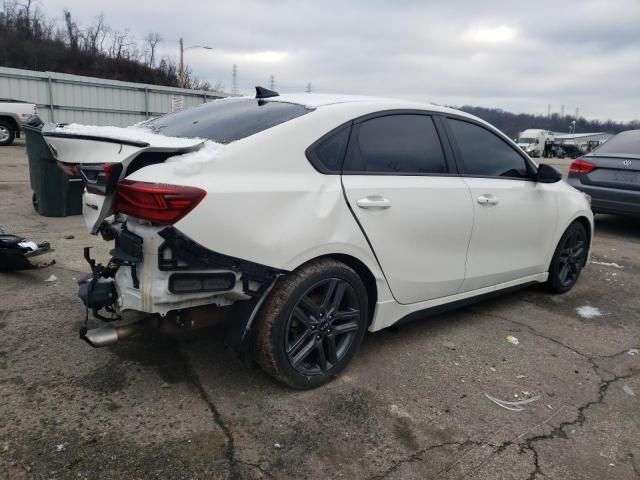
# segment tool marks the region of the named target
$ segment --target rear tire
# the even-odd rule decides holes
[[[549,270],[549,277],[545,285],[548,290],[553,293],[565,293],[572,289],[577,281],[583,268],[586,263],[588,251],[588,235],[584,226],[579,222],[574,222],[566,230],[560,240],[554,253]]]
[[[311,262],[280,278],[262,307],[257,322],[254,339],[254,355],[257,362],[267,373],[279,381],[293,388],[304,389],[315,388],[335,378],[349,363],[362,341],[368,324],[367,297],[365,286],[356,272],[341,262],[330,259],[324,259]]]
[[[12,144],[15,138],[15,131],[11,124],[5,121],[0,120],[0,146],[8,146]]]

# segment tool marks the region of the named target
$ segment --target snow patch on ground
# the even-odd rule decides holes
[[[102,126],[84,125],[73,123],[66,125],[56,127],[52,132],[57,133],[106,138],[125,141],[129,141],[144,142],[158,148],[186,148],[196,146],[205,140],[194,138],[188,138],[170,137],[158,134],[143,126],[120,127],[110,126]]]
[[[589,262],[592,264],[603,266],[613,267],[616,268],[623,269],[624,267],[614,262],[605,262],[592,260],[592,261]]]
[[[222,153],[229,146],[211,141],[206,141],[203,147],[196,151],[171,157],[169,157],[164,163],[172,166],[174,174],[181,176],[191,176],[199,174],[204,166],[208,164],[212,161],[220,157]]]
[[[601,311],[597,308],[589,305],[585,305],[577,308],[576,309],[577,314],[581,317],[587,319],[598,317],[602,315]]]

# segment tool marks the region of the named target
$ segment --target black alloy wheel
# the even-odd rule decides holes
[[[287,322],[285,344],[287,357],[292,367],[304,375],[314,375],[326,372],[335,366],[343,358],[355,340],[359,329],[360,303],[354,289],[347,281],[337,278],[329,278],[318,282],[303,294],[294,307]]]
[[[278,380],[294,388],[313,388],[328,382],[340,373],[350,361],[364,337],[369,322],[367,291],[362,280],[352,268],[334,259],[320,259],[308,263],[278,279],[261,309],[256,321],[253,340],[253,353],[258,364],[269,374]]]
[[[564,293],[568,291],[575,285],[582,270],[586,263],[588,251],[588,236],[585,228],[581,223],[575,222],[567,228],[556,249],[552,262],[547,283],[547,285],[553,292],[560,293]]]

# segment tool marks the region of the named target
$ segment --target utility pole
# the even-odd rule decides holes
[[[179,60],[179,71],[178,88],[184,88],[186,83],[184,67],[184,50],[194,49],[197,48],[201,48],[207,50],[212,50],[212,47],[204,45],[196,45],[190,46],[185,49],[183,43],[183,38],[179,38],[179,47],[180,51]]]
[[[576,133],[578,119],[579,117],[579,109],[580,108],[576,107],[575,117],[574,134]]]
[[[273,74],[271,74],[269,80],[270,90],[275,91],[275,79]]]
[[[565,108],[564,103],[561,107],[561,115],[560,113],[561,118],[564,118],[564,114]]]
[[[551,104],[548,104],[547,114],[547,118],[550,119],[551,115]]]
[[[309,82],[306,86],[306,90],[305,88],[306,93],[312,93],[312,84],[310,83]]]
[[[179,88],[184,88],[184,55],[183,38],[180,38],[179,41],[180,50],[179,65]]]
[[[231,90],[232,95],[239,95],[238,82],[237,64],[233,64],[232,71],[232,92]]]

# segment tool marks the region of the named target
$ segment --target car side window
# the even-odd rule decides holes
[[[322,173],[334,173],[339,174],[342,168],[342,164],[347,146],[350,130],[350,124],[341,128],[327,135],[311,146],[307,151],[307,157],[314,167]]]
[[[529,174],[525,159],[495,133],[474,124],[464,121],[452,119],[448,119],[448,124],[453,132],[458,149],[462,157],[463,169],[463,174],[483,176],[515,178],[527,178]]]
[[[447,168],[443,151],[432,117],[428,115],[408,114],[396,114],[371,119],[363,122],[357,126],[357,138],[352,145],[342,173],[419,175],[447,173]]]

